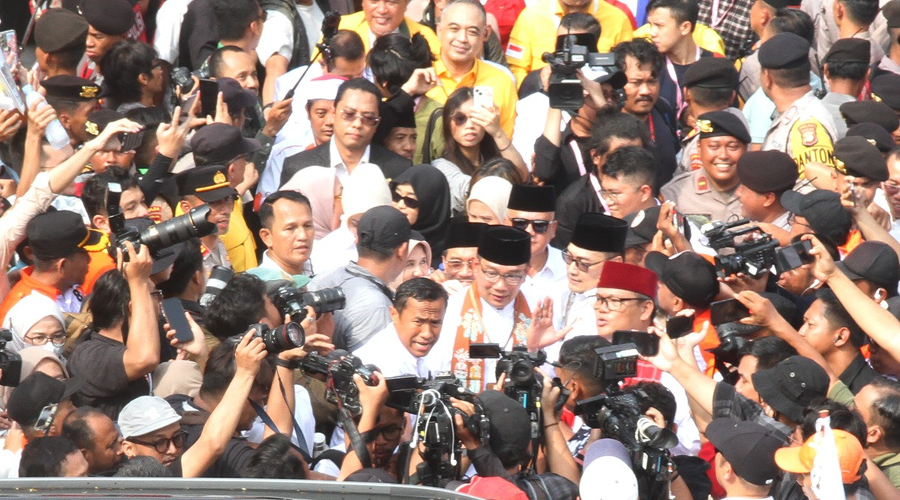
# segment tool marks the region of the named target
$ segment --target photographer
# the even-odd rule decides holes
[[[212,336],[220,341],[244,333],[250,325],[257,323],[265,323],[268,327],[273,328],[282,325],[283,318],[268,296],[265,283],[255,275],[244,273],[240,273],[231,278],[226,285],[208,305],[205,312],[205,326]]]
[[[203,246],[204,260],[204,270],[208,276],[214,266],[232,267],[224,244],[219,236],[227,233],[229,228],[231,215],[234,209],[237,196],[236,190],[230,185],[226,167],[222,166],[194,167],[175,176],[181,198],[180,207],[184,213],[203,205],[209,205],[210,211],[207,220],[216,224],[216,231],[200,239]]]

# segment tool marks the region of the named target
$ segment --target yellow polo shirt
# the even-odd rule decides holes
[[[256,255],[256,243],[252,234],[243,217],[242,201],[238,198],[235,202],[229,221],[229,228],[226,234],[218,236],[224,245],[233,268],[235,272],[239,273],[259,266]],[[184,213],[179,202],[176,206],[175,216],[179,216]]]
[[[696,45],[705,50],[721,55],[725,56],[725,48],[723,40],[715,30],[698,22],[695,26],[692,37]],[[650,24],[645,24],[634,31],[634,38],[642,37],[650,40]]]
[[[441,58],[439,56],[434,65],[435,72],[441,84],[435,87],[428,92],[426,96],[444,105],[449,97],[457,88],[462,87],[489,86],[493,88],[494,101],[500,111],[500,122],[501,126],[509,138],[512,138],[513,130],[516,114],[516,106],[518,99],[517,91],[513,81],[507,73],[478,59],[475,60],[472,70],[457,81],[451,76]]]
[[[555,52],[557,28],[563,15],[562,7],[558,0],[539,0],[538,2],[524,9],[520,14],[511,32],[506,54],[508,65],[519,85],[529,72],[541,68],[546,65],[541,59],[543,52]],[[593,0],[593,15],[601,25],[601,35],[597,45],[600,53],[608,52],[618,43],[631,40],[633,36],[632,26],[627,16],[618,8],[603,0]]]
[[[359,35],[363,42],[365,48],[365,52],[368,53],[371,47],[370,41],[371,33],[363,11],[359,11],[352,14],[341,16],[339,29],[354,31]],[[440,50],[440,42],[436,35],[430,28],[405,17],[405,27],[410,37],[417,33],[421,33],[428,43],[432,53],[439,58]],[[401,25],[400,31],[404,33],[404,26]]]

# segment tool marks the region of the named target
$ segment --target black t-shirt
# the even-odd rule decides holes
[[[139,396],[150,395],[150,386],[145,376],[129,382],[127,378],[124,363],[125,344],[95,332],[91,332],[85,340],[77,346],[69,359],[67,366],[71,376],[84,378],[85,382],[80,391],[82,404],[98,408],[116,422],[120,410],[129,402]]]

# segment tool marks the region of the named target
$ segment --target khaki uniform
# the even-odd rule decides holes
[[[682,148],[681,152],[682,156],[675,174],[676,175],[702,168],[702,162],[699,155],[699,132],[695,127],[681,140]]]
[[[775,116],[763,143],[762,150],[778,150],[786,153],[794,159],[798,166],[800,179],[804,179],[804,166],[810,162],[818,162],[834,167],[833,143],[837,136],[836,129],[829,111],[810,91],[791,105],[784,113]]]
[[[715,190],[708,178],[706,171],[701,169],[678,175],[661,188],[661,196],[668,201],[674,201],[679,212],[687,216],[699,216],[712,221],[727,221],[741,217],[741,204],[734,191],[722,192]]]

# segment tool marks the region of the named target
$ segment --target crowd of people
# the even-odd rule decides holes
[[[13,46],[0,72],[0,190],[0,385],[0,477],[126,476],[279,478],[396,483],[443,487],[488,499],[662,498],[895,499],[900,493],[900,0],[54,0],[39,7],[20,43],[35,47],[35,65],[26,67]]]

